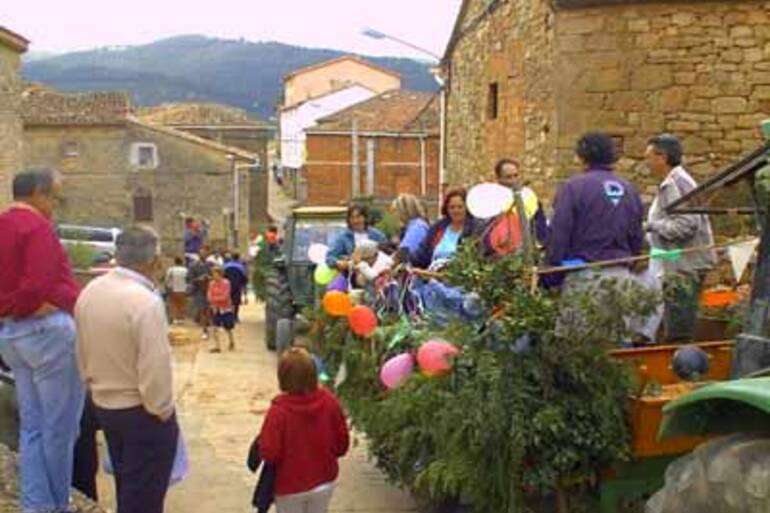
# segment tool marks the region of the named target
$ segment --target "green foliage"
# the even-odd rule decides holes
[[[387,211],[383,213],[383,214],[379,222],[374,226],[385,234],[389,239],[394,236],[398,235],[400,228],[400,222],[397,216]]]
[[[470,500],[477,512],[522,512],[524,493],[573,488],[591,481],[601,467],[629,457],[629,435],[624,404],[633,385],[628,368],[608,356],[606,349],[626,336],[621,308],[641,313],[657,299],[621,286],[617,292],[604,283],[599,293],[569,294],[569,307],[581,306],[583,324],[560,326],[560,301],[550,295],[530,292],[531,275],[518,257],[485,261],[471,244],[458,253],[446,271],[447,282],[478,292],[488,309],[484,322],[456,324],[441,331],[401,318],[388,322],[370,339],[360,339],[349,332],[346,321],[315,314],[314,348],[322,353],[333,376],[343,364],[348,378],[336,389],[346,406],[355,427],[366,434],[372,456],[393,481],[408,486],[438,501],[462,497]],[[377,378],[382,363],[399,352],[414,351],[428,338],[442,338],[462,348],[451,375],[429,378],[416,373],[396,390],[386,391]],[[529,341],[529,349],[515,348],[525,338]]]
[[[88,269],[92,267],[95,261],[97,254],[90,246],[80,243],[70,244],[65,246],[72,265],[76,269]]]

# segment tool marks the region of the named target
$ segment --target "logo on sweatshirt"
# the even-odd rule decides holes
[[[615,207],[619,204],[625,194],[625,189],[623,185],[619,182],[614,180],[607,180],[603,184],[605,195],[613,204]]]

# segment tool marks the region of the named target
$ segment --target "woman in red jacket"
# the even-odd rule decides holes
[[[339,471],[337,459],[345,455],[349,447],[349,435],[346,420],[336,397],[325,388],[318,385],[316,367],[309,353],[303,348],[291,348],[282,355],[278,369],[278,377],[281,394],[274,398],[259,435],[259,447],[262,460],[275,464],[276,476],[274,491],[278,513],[326,513]]]

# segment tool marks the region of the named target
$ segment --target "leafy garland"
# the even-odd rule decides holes
[[[622,340],[625,335],[624,313],[647,314],[653,310],[657,297],[638,288],[618,285],[573,292],[561,299],[528,291],[529,273],[518,256],[492,260],[483,259],[473,243],[462,246],[446,273],[446,282],[479,293],[487,309],[481,320],[437,329],[427,322],[417,325],[404,318],[380,327],[371,339],[360,339],[349,331],[346,322],[315,311],[312,341],[326,363],[328,372],[333,377],[344,364],[346,379],[336,388],[356,429],[367,436],[370,452],[391,480],[428,496],[433,501],[466,500],[479,512],[522,512],[525,494],[555,491],[562,498],[567,491],[594,481],[600,468],[629,457],[629,431],[626,420],[625,402],[633,386],[630,370],[607,355],[608,341]],[[377,378],[383,361],[401,352],[413,351],[429,338],[442,338],[462,348],[452,373],[444,377],[424,377],[417,372],[400,387],[387,392]],[[579,328],[558,329],[559,305],[579,305],[584,321]]]

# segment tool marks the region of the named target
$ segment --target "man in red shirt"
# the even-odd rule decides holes
[[[14,203],[0,215],[0,355],[14,373],[20,416],[20,454],[21,508],[23,513],[68,512],[70,487],[73,465],[73,451],[84,400],[84,390],[77,368],[75,353],[76,332],[72,313],[79,291],[67,256],[56,235],[51,219],[62,189],[61,177],[52,170],[32,170],[15,175],[13,182]]]

